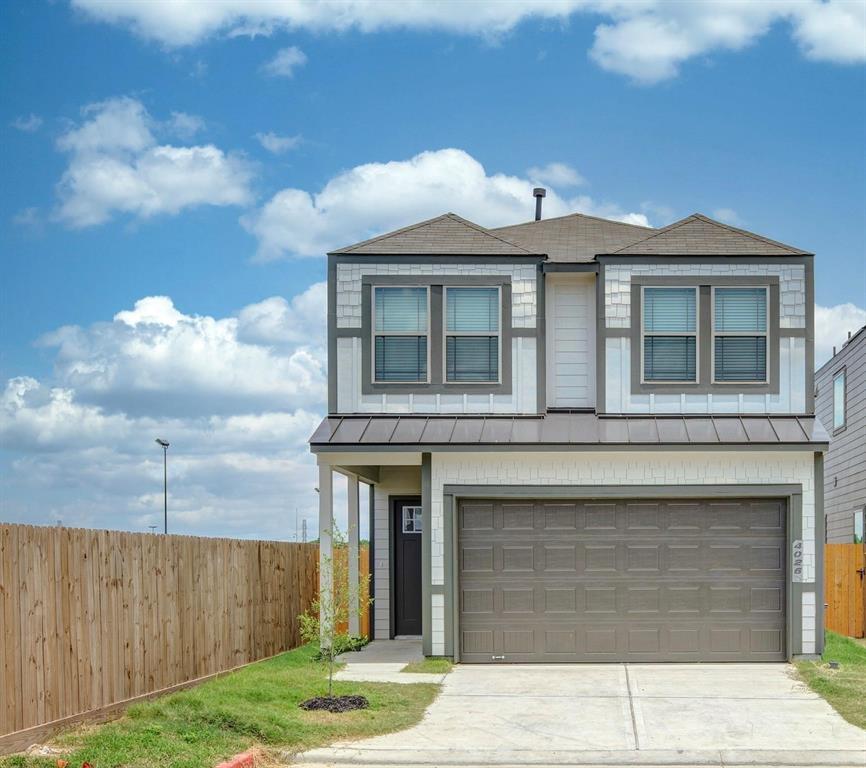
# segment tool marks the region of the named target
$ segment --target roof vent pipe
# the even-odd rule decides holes
[[[541,220],[542,214],[542,201],[546,194],[546,189],[544,188],[538,187],[533,189],[533,195],[536,199],[535,216],[535,220],[537,221]]]

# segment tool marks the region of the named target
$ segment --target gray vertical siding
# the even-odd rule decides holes
[[[866,505],[866,330],[862,330],[816,373],[816,414],[831,436],[830,447],[824,461],[824,501],[827,530],[827,541],[831,543],[844,543],[853,541],[853,511]],[[833,377],[843,366],[846,370],[847,399],[846,428],[833,434]]]

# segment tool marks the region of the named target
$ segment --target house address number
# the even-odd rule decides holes
[[[792,581],[796,583],[801,583],[804,581],[803,552],[803,540],[794,540],[792,544]]]

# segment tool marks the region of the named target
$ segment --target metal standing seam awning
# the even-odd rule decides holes
[[[728,449],[737,447],[788,450],[793,449],[823,451],[829,446],[829,436],[819,420],[812,416],[689,416],[673,415],[609,417],[586,413],[549,413],[542,416],[406,416],[364,415],[329,416],[323,420],[309,441],[313,453],[354,449],[414,451],[425,450],[560,450],[638,448],[675,450],[695,447]]]

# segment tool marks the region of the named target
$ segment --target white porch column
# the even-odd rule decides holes
[[[331,608],[333,600],[333,575],[332,571],[333,555],[332,533],[333,525],[333,486],[332,467],[328,464],[319,464],[319,556],[320,622],[323,644],[326,623],[334,617]]]
[[[351,602],[348,620],[349,633],[353,635],[360,635],[359,590],[359,487],[358,477],[354,475],[347,475],[348,517],[348,571],[349,593]]]

